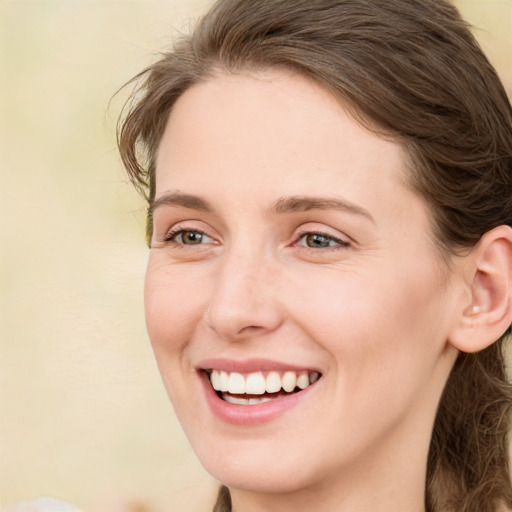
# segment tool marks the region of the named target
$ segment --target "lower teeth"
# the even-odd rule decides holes
[[[239,405],[254,405],[263,403],[268,402],[273,399],[268,397],[254,398],[248,398],[236,397],[226,393],[222,393],[222,399],[229,403]]]

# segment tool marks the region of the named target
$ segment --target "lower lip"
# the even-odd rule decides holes
[[[305,389],[289,395],[279,397],[267,402],[251,405],[238,405],[227,402],[220,398],[210,384],[208,376],[202,371],[200,377],[203,386],[205,390],[207,401],[214,415],[221,420],[226,423],[243,426],[249,426],[256,425],[268,422],[283,414],[287,411],[293,408],[309,396],[312,389],[316,388],[316,385],[312,385]]]

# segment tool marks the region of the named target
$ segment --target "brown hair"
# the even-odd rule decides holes
[[[190,35],[177,41],[173,49],[135,78],[141,82],[119,125],[120,155],[133,182],[151,203],[155,192],[155,157],[171,108],[179,96],[194,84],[207,80],[219,72],[234,73],[250,69],[285,67],[315,80],[335,95],[365,127],[402,144],[410,159],[410,186],[428,202],[440,252],[446,256],[474,246],[485,232],[501,224],[512,225],[512,109],[501,82],[454,6],[443,0],[237,0],[219,0]],[[507,334],[482,352],[459,355],[445,388],[435,421],[428,462],[425,504],[428,511],[457,512],[496,512],[500,506],[512,507],[512,494],[508,462],[508,434],[510,426],[511,387],[506,379],[503,349]],[[229,510],[229,492],[222,488],[216,510]],[[151,219],[148,215],[148,235],[151,236]]]

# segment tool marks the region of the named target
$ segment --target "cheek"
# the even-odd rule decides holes
[[[444,346],[446,335],[446,323],[443,319],[443,292],[437,275],[433,272],[420,275],[389,268],[378,273],[351,272],[327,273],[318,272],[315,278],[307,281],[314,282],[315,286],[306,285],[303,281],[297,283],[289,297],[289,301],[293,304],[293,318],[313,340],[333,356],[332,360],[343,386],[353,391],[364,386],[377,390],[383,388],[403,390],[403,385],[428,376]]]
[[[197,418],[190,420],[190,414],[200,406],[197,395],[190,392],[190,381],[195,378],[195,372],[186,356],[185,348],[188,344],[199,321],[202,314],[204,301],[200,290],[184,275],[174,267],[156,263],[150,259],[146,274],[144,293],[145,312],[147,329],[163,383],[175,411],[181,423],[189,425],[189,429],[197,423]]]
[[[196,285],[202,282],[200,278],[191,282],[189,276],[175,267],[163,265],[150,259],[146,274],[144,292],[145,314],[148,333],[159,365],[165,360],[165,365],[174,365],[179,362],[176,357],[188,342],[203,313],[205,306],[205,297],[204,288]]]

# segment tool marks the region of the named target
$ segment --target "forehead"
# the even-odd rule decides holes
[[[286,177],[289,164],[295,168],[297,177],[305,168],[316,183],[337,158],[338,170],[347,177],[357,158],[360,165],[392,168],[396,179],[405,169],[404,149],[398,144],[382,139],[360,125],[327,90],[312,80],[288,71],[272,70],[232,75],[222,74],[190,88],[178,99],[171,113],[157,156],[157,171],[177,170],[186,166],[192,171],[206,157],[210,159],[208,167],[220,180],[226,163],[238,161],[239,172],[249,173],[256,171],[262,176],[270,169],[272,178]],[[163,173],[157,173],[157,186]],[[356,175],[358,170],[354,167],[352,175]],[[380,160],[384,155],[387,161]]]

